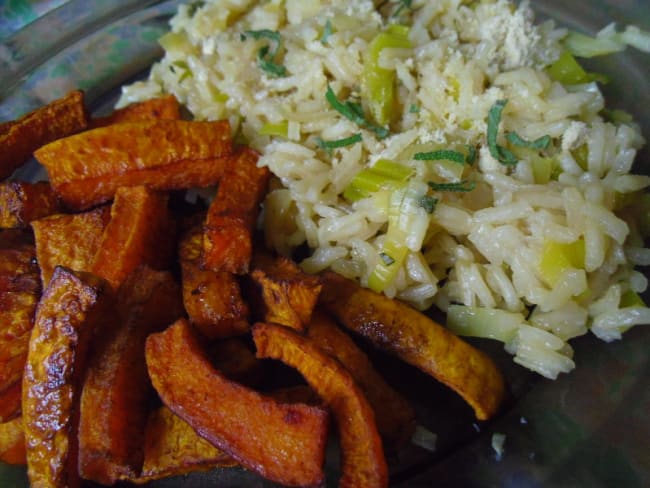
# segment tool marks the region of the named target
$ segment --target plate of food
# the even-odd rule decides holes
[[[14,2],[0,8],[0,298],[3,335],[0,346],[0,476],[3,486],[394,486],[641,487],[650,484],[649,423],[647,268],[650,264],[650,168],[645,141],[650,135],[649,95],[650,7],[643,2],[411,0],[115,1]]]

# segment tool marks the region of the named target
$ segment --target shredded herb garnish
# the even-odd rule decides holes
[[[262,29],[260,30],[250,30],[240,35],[240,40],[245,41],[248,35],[249,36],[256,40],[265,39],[275,42],[273,50],[268,44],[260,48],[258,52],[258,60],[260,68],[264,71],[275,76],[280,77],[286,76],[286,68],[280,64],[276,64],[274,60],[281,46],[281,36],[279,32],[266,29]]]
[[[434,211],[436,206],[439,201],[440,200],[436,198],[428,195],[423,195],[419,201],[419,205],[424,208],[427,213],[432,214]]]
[[[438,151],[426,152],[421,152],[417,153],[412,157],[416,160],[434,161],[439,160],[447,160],[462,164],[466,163],[466,156],[460,152],[451,150],[436,150]]]
[[[409,108],[409,112],[412,113],[418,113],[420,112],[420,108],[419,106],[415,104],[411,104]]]
[[[468,145],[468,153],[465,161],[469,166],[473,165],[476,161],[477,155],[477,151],[475,146],[473,145]]]
[[[507,100],[498,100],[490,109],[488,114],[487,129],[487,141],[490,154],[502,164],[507,165],[516,165],[518,161],[517,157],[510,151],[497,143],[497,137],[503,109],[507,103]]]
[[[333,28],[330,20],[328,19],[325,24],[323,33],[320,40],[322,44],[327,44],[329,38],[333,33]]]
[[[395,261],[391,256],[383,252],[379,254],[380,258],[381,258],[385,265],[389,266],[395,263]]]
[[[397,17],[406,9],[411,9],[412,7],[412,0],[398,0],[398,3],[397,1],[398,6],[394,13],[393,13],[392,17]]]
[[[190,3],[187,8],[187,13],[190,18],[191,18],[196,14],[197,10],[205,5],[205,1],[197,1]]]
[[[462,192],[471,192],[477,184],[473,181],[464,180],[460,182],[448,183],[444,183],[428,182],[427,184],[432,190],[437,191]]]
[[[507,140],[513,145],[527,148],[540,150],[547,149],[551,142],[551,138],[548,134],[532,141],[526,140],[521,137],[515,132],[511,132],[506,135]]]
[[[324,140],[320,138],[317,138],[317,143],[321,148],[329,150],[342,147],[349,146],[362,141],[362,134],[358,133],[348,137],[336,140]]]
[[[388,136],[389,132],[387,128],[371,124],[366,118],[361,105],[350,101],[342,102],[338,99],[329,85],[328,86],[326,94],[326,98],[332,108],[333,108],[341,114],[358,125],[374,132],[381,139],[382,139]]]

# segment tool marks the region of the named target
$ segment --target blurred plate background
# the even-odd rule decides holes
[[[650,328],[641,326],[629,331],[622,340],[608,345],[589,336],[573,341],[577,369],[552,383],[517,367],[499,346],[482,340],[473,342],[497,359],[508,379],[513,396],[502,415],[488,423],[476,424],[469,409],[453,393],[417,371],[379,353],[369,350],[385,377],[415,403],[420,423],[439,436],[435,453],[411,445],[391,460],[391,486],[416,487],[617,487],[650,487]],[[168,28],[167,21],[182,1],[128,0],[1,0],[0,5],[0,121],[13,119],[76,88],[83,89],[93,114],[110,111],[122,85],[147,74],[148,67],[163,53],[156,41]],[[609,107],[629,110],[640,124],[646,139],[650,140],[650,55],[628,50],[623,53],[588,61],[588,68],[606,74],[613,81],[604,88]],[[631,23],[650,31],[650,2],[646,0],[538,0],[531,2],[541,18],[554,18],[562,25],[592,34],[612,21],[622,26]],[[160,487],[257,487],[275,486],[244,470],[230,469],[164,480],[154,484]],[[0,464],[0,486],[7,488],[28,486],[24,468]],[[39,179],[45,176],[34,163],[16,172],[16,179]],[[650,152],[647,146],[637,157],[637,172],[650,174]],[[490,444],[494,433],[506,434],[503,454],[499,459]],[[327,471],[336,473],[336,455],[334,447]],[[329,484],[336,486],[335,476],[330,476]]]

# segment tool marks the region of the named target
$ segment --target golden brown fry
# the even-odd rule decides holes
[[[15,181],[0,183],[0,228],[12,228],[27,227],[31,221],[63,211],[58,197],[47,182],[31,183]]]
[[[229,379],[245,385],[249,387],[253,387],[260,383],[264,372],[264,367],[261,361],[256,358],[254,353],[240,336],[213,341],[207,345],[206,353],[212,365],[220,372]]]
[[[325,308],[337,318],[340,323],[369,340],[376,346],[396,355],[406,362],[431,375],[457,392],[473,408],[478,419],[485,420],[497,413],[505,394],[505,385],[503,376],[490,358],[426,316],[405,304],[361,287],[356,283],[332,272],[327,272],[323,275],[324,285],[321,301]]]
[[[253,232],[261,201],[266,193],[270,172],[266,167],[261,168],[256,165],[260,154],[249,148],[241,146],[232,158],[219,185],[217,194],[209,207],[204,228],[204,246],[203,263],[206,268],[216,271],[226,271],[237,274],[244,274],[248,272],[253,250]]]
[[[0,131],[0,180],[7,178],[30,157],[36,149],[55,140],[62,138],[83,130],[88,126],[88,120],[84,104],[83,91],[73,91],[64,97],[56,100],[34,111],[11,123],[3,124]]]
[[[252,271],[250,276],[257,287],[251,287],[254,294],[253,300],[256,302],[259,314],[256,318],[263,321],[276,323],[300,330],[304,330],[309,322],[322,287],[321,281],[318,276],[305,274],[292,260],[281,256],[273,258],[262,252],[256,252]]]
[[[180,320],[163,332],[150,335],[146,345],[147,366],[154,386],[164,402],[170,409],[189,423],[200,435],[248,468],[271,480],[284,484],[299,486],[321,484],[324,475],[322,469],[327,433],[327,413],[321,409],[300,404],[282,404],[227,379],[210,365],[202,350],[188,320]]]
[[[3,390],[0,394],[0,422],[6,422],[14,418],[19,415],[21,411],[22,391],[22,374],[21,377],[13,384]]]
[[[151,413],[147,421],[144,445],[144,462],[140,476],[130,481],[140,484],[171,476],[178,476],[192,472],[213,469],[217,467],[228,467],[238,465],[231,457],[198,435],[190,425],[164,405]]]
[[[131,122],[152,119],[166,119],[177,120],[181,118],[180,109],[180,105],[177,99],[172,95],[164,95],[160,97],[133,103],[122,108],[114,110],[111,114],[103,117],[98,117],[90,120],[89,125],[90,129],[101,127],[117,123]]]
[[[91,267],[100,244],[104,230],[110,219],[110,206],[105,206],[80,214],[58,214],[31,222],[36,244],[36,255],[41,271],[41,280],[43,287],[47,286],[54,270],[55,266],[59,265],[80,271],[89,271]]]
[[[222,175],[232,152],[230,127],[227,121],[208,122],[152,119],[145,121],[121,123],[95,129],[50,143],[35,152],[35,156],[47,170],[52,186],[70,208],[81,210],[111,199],[120,186],[146,186],[158,190],[167,190],[214,185]]]
[[[364,487],[388,487],[388,472],[381,441],[375,424],[373,411],[361,390],[350,374],[339,362],[317,346],[313,341],[284,326],[262,323],[256,323],[253,329],[253,335],[257,350],[258,357],[278,359],[284,363],[297,369],[321,398],[325,401],[333,412],[337,422],[341,445],[342,473],[338,486],[347,488]]]
[[[4,423],[0,423],[0,461],[8,464],[17,465],[26,465],[26,457],[25,442],[22,417],[17,417],[12,420]]]
[[[209,338],[223,338],[243,334],[249,331],[250,327],[248,320],[249,311],[248,306],[241,296],[239,283],[234,275],[225,271],[216,272],[202,269],[203,234],[200,225],[187,231],[181,239],[178,252],[182,275],[183,301],[190,320],[199,330],[202,334]]]
[[[57,486],[78,487],[80,483],[77,465],[78,453],[78,443],[77,439],[79,396],[91,338],[95,330],[112,325],[112,301],[108,292],[109,288],[105,282],[87,273],[79,273],[57,266],[39,304],[34,327],[29,345],[28,358],[23,378],[23,400],[22,404],[29,480],[32,486]]]
[[[321,348],[341,362],[360,386],[373,409],[378,429],[386,444],[394,448],[404,444],[410,439],[415,429],[415,411],[407,400],[385,382],[383,378],[379,375],[366,355],[344,331],[340,329],[332,319],[317,309],[314,313],[307,329],[307,336],[313,340]]]
[[[157,269],[167,268],[170,264],[175,238],[171,217],[167,207],[168,195],[150,190],[145,187],[120,187],[115,194],[115,199],[111,207],[111,218],[104,230],[102,238],[90,269],[92,273],[106,279],[116,290],[130,273],[140,265],[148,265]]]
[[[119,317],[112,327],[99,332],[93,340],[92,353],[82,391],[80,410],[79,433],[79,471],[82,478],[104,484],[112,484],[121,479],[130,479],[139,475],[144,457],[143,446],[145,425],[149,410],[149,401],[153,390],[147,373],[144,354],[144,344],[148,334],[162,329],[183,315],[180,289],[169,272],[155,271],[142,266],[132,273],[119,291],[117,308]]]

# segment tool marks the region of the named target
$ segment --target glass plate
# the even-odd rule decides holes
[[[376,351],[367,350],[386,379],[413,402],[418,414],[418,422],[439,435],[435,453],[411,445],[390,458],[391,486],[410,487],[626,487],[650,487],[650,419],[650,328],[637,327],[626,334],[623,340],[608,345],[590,336],[573,340],[577,369],[552,383],[516,366],[499,345],[485,341],[472,342],[495,358],[507,377],[512,395],[501,416],[486,423],[476,423],[470,409],[455,394],[418,371]],[[162,53],[156,39],[168,29],[167,21],[182,1],[129,0],[13,0],[0,3],[0,122],[15,118],[78,87],[85,90],[88,105],[94,114],[109,113],[118,96],[120,86],[147,75],[148,68]],[[590,61],[587,67],[610,76],[612,82],[604,88],[609,108],[620,108],[632,112],[650,141],[650,55],[631,51]],[[650,31],[650,1],[590,0],[579,1],[539,0],[533,4],[540,17],[553,18],[565,26],[593,33],[613,20],[620,25],[632,23]],[[265,487],[276,486],[243,469],[223,469],[163,480],[150,484],[156,487]],[[0,485],[7,488],[28,486],[24,468],[0,464]],[[15,174],[16,179],[40,179],[46,175],[33,161]],[[337,452],[334,443],[327,460],[328,486],[336,486]],[[650,174],[650,150],[646,147],[637,157],[637,172]],[[490,444],[494,433],[506,434],[504,452],[499,459]]]

